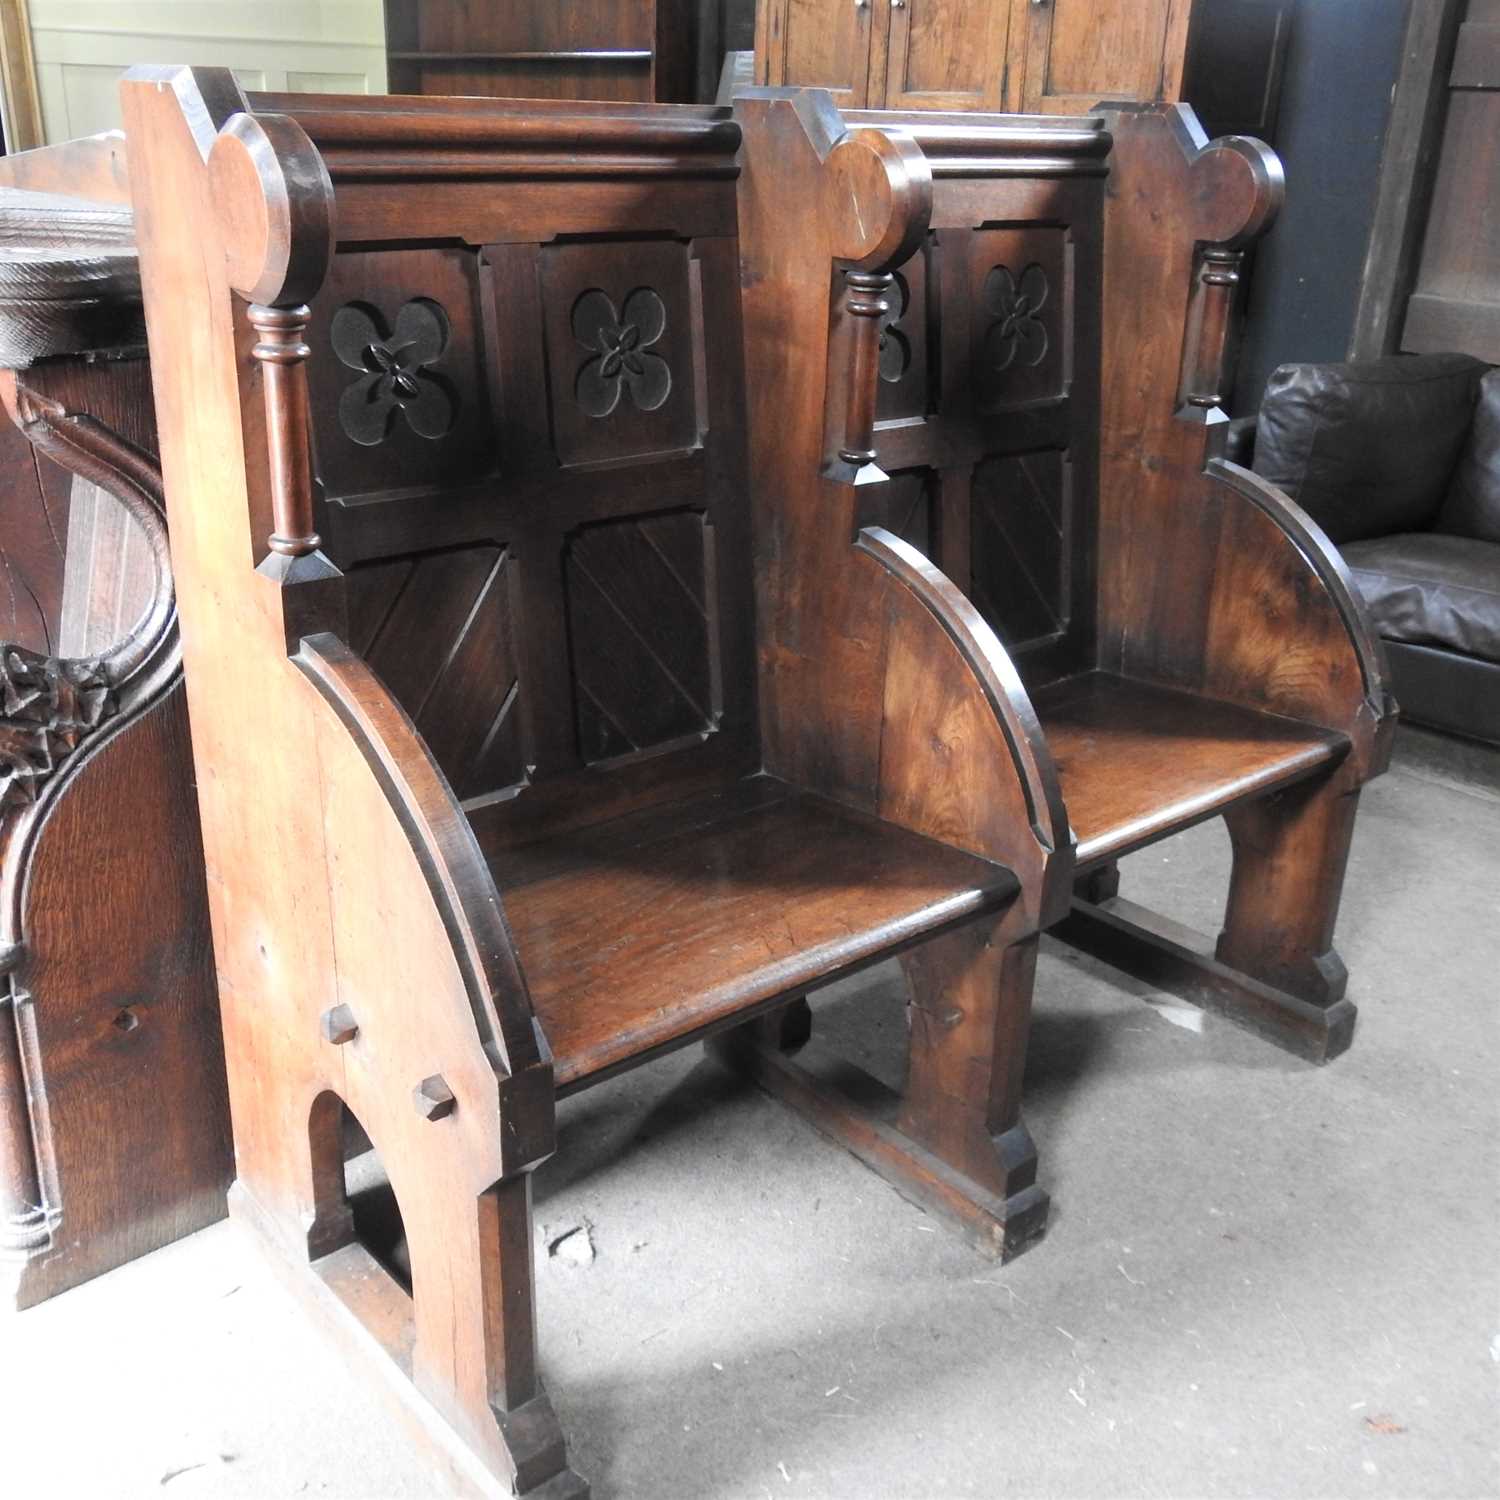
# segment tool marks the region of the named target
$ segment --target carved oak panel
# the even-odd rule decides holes
[[[630,458],[652,453],[688,450],[698,446],[701,420],[697,398],[702,340],[699,311],[690,285],[694,269],[686,245],[675,241],[562,243],[542,248],[540,256],[552,429],[558,461],[565,465]]]
[[[1071,613],[1071,489],[1068,465],[1064,453],[1051,451],[991,458],[975,466],[971,487],[972,599],[1013,654],[1065,632]]]
[[[971,312],[969,357],[975,403],[980,411],[993,411],[1064,396],[1071,376],[1071,317],[1066,232],[1058,227],[1035,226],[977,231],[968,237]]]
[[[317,472],[330,499],[446,486],[480,478],[495,468],[496,446],[480,306],[481,263],[477,252],[452,247],[338,253],[314,309],[307,336]]]
[[[528,759],[522,712],[513,556],[505,547],[488,544],[357,566],[348,573],[352,645],[385,681],[421,731],[459,797],[466,798],[502,790],[528,779]]]
[[[721,690],[715,644],[718,626],[713,551],[714,531],[703,512],[687,511],[586,525],[568,539],[564,560],[576,718],[582,758],[590,764],[632,755],[713,731],[719,721]]]

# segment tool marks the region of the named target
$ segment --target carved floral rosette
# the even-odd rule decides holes
[[[42,782],[66,761],[86,735],[114,714],[118,705],[103,663],[96,659],[62,659],[47,657],[14,645],[0,645],[0,814],[35,803]]]

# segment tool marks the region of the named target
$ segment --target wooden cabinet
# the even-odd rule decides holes
[[[821,85],[829,88],[838,103],[847,107],[884,106],[944,110],[996,110],[1007,108],[1007,74],[1013,0],[761,0],[757,17],[757,81],[777,85]]]
[[[829,89],[838,103],[860,108],[868,103],[868,78],[876,10],[872,3],[859,4],[852,0],[836,5],[827,0],[763,0],[757,15],[757,82],[780,84],[816,83]]]
[[[1100,101],[1181,99],[1189,28],[1195,0],[760,0],[757,31],[757,81],[769,85],[826,85],[846,107],[1085,113]]]
[[[1183,68],[1192,0],[1030,0],[1017,7],[1016,44],[1010,50],[1012,72],[1021,75],[1015,90],[1016,106],[1028,112],[1084,114],[1101,100],[1174,100],[1182,97]]]
[[[909,0],[889,5],[873,0],[869,9],[882,12],[889,24],[877,30],[876,43],[871,49],[870,102],[895,109],[998,110],[1005,108],[1010,0]],[[883,93],[876,99],[876,78],[883,80]]]

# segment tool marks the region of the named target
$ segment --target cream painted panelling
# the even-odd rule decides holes
[[[387,87],[381,0],[128,0],[31,0],[30,11],[39,91],[47,140],[53,142],[120,127],[118,82],[125,69],[138,62],[229,66],[246,90],[381,93]]]

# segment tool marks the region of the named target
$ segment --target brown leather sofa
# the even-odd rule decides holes
[[[1270,376],[1258,417],[1232,424],[1225,456],[1246,465],[1290,494],[1337,543],[1388,651],[1396,696],[1406,719],[1500,745],[1500,371],[1465,355],[1441,354],[1334,364],[1284,364]]]

